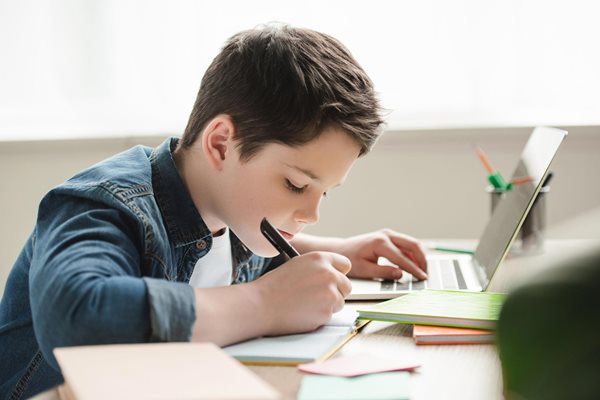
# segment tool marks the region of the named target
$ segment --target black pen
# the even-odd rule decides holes
[[[270,243],[274,246],[276,250],[283,254],[287,254],[288,258],[292,258],[300,255],[297,250],[293,248],[281,234],[270,224],[266,218],[263,218],[260,225],[260,229],[262,233]]]

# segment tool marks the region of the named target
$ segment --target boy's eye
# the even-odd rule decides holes
[[[302,194],[300,193],[304,193],[307,187],[307,185],[303,186],[304,187],[299,187],[295,185],[288,179],[286,179],[286,185],[288,189],[295,193]],[[327,197],[327,192],[323,192],[322,196],[325,197]]]
[[[288,179],[286,179],[286,185],[289,190],[295,193],[302,193],[305,191],[306,187],[307,186],[299,187],[295,185]]]

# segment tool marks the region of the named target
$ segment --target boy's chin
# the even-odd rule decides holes
[[[269,245],[271,247],[269,248],[265,247],[267,246],[262,246],[256,249],[250,248],[249,248],[252,253],[258,256],[266,258],[271,258],[275,257],[279,255],[279,252]]]
[[[258,256],[268,258],[272,258],[278,256],[279,252],[272,246],[270,242],[263,238],[259,243],[253,242],[255,243],[244,243],[249,250],[254,254]]]

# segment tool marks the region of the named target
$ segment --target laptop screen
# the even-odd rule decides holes
[[[532,178],[530,182],[519,185],[513,186],[512,190],[505,192],[504,197],[497,204],[492,215],[481,236],[480,241],[474,255],[474,262],[484,289],[487,288],[496,270],[508,251],[520,227],[540,190],[551,163],[559,147],[567,132],[559,129],[543,127],[539,127],[534,130],[525,146],[518,164],[511,178],[524,177],[528,176]]]

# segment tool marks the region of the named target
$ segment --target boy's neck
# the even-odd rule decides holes
[[[184,149],[179,147],[174,151],[173,156],[177,170],[198,212],[212,234],[217,235],[227,228],[218,216],[218,208],[213,205],[219,204],[218,200],[212,197],[219,192],[216,188],[217,181],[210,167],[206,162],[203,156],[201,149],[193,146],[189,149]]]

